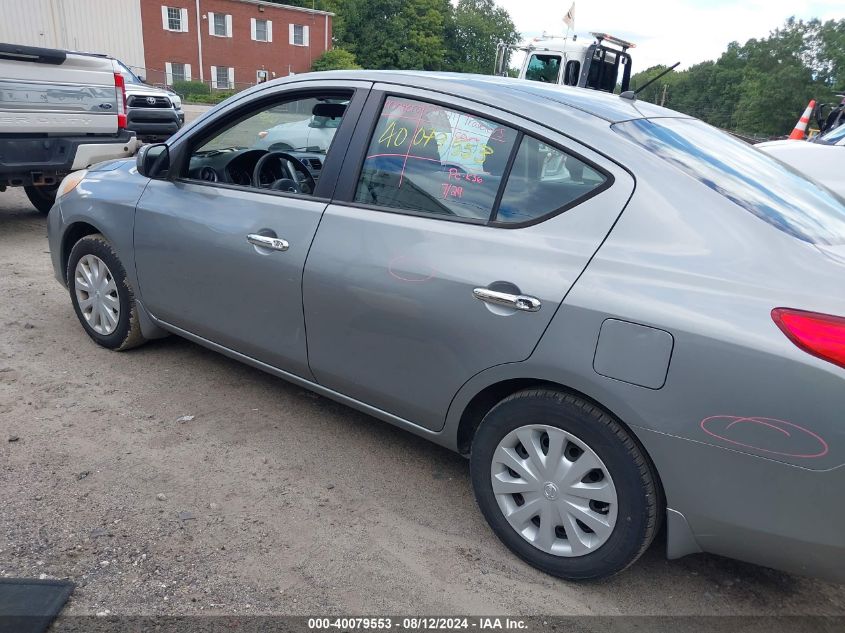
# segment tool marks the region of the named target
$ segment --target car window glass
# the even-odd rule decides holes
[[[369,146],[355,195],[355,202],[447,216],[487,221],[491,215],[497,193],[517,136],[516,131],[483,118],[441,106],[403,98],[389,97],[385,102]]]
[[[191,153],[186,176],[192,179],[288,192],[311,194],[319,178],[323,163],[345,112],[350,97],[338,96],[314,96],[273,104],[238,120],[200,142]],[[261,163],[262,158],[269,154],[275,154]],[[280,151],[286,156],[277,156]],[[255,171],[260,164],[260,173]]]
[[[613,130],[656,155],[772,226],[802,241],[819,244],[836,245],[845,244],[845,200],[760,150],[698,120],[666,118],[662,119],[641,119],[615,124]]]
[[[525,77],[529,80],[538,81],[546,83],[557,83],[560,70],[561,60],[560,56],[553,55],[533,54],[530,59],[526,71]]]
[[[827,132],[820,137],[819,140],[829,144],[836,144],[845,139],[845,122],[837,127]]]
[[[576,157],[548,145],[530,136],[524,136],[512,167],[496,217],[498,222],[517,223],[535,220],[571,205],[603,186],[607,180],[603,174]]]

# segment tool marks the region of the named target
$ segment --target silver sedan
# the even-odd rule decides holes
[[[759,151],[696,120],[665,109],[608,94],[501,78],[440,74],[352,71],[301,75],[257,86],[224,102],[164,144],[145,146],[134,161],[114,161],[66,177],[48,220],[52,262],[83,328],[98,345],[121,351],[166,335],[177,334],[467,455],[478,505],[494,532],[517,556],[550,574],[572,580],[606,577],[634,563],[664,526],[668,558],[704,551],[808,574],[845,579],[845,423],[845,205],[840,198]],[[261,131],[311,130],[319,115],[335,121],[326,147],[266,146]]]

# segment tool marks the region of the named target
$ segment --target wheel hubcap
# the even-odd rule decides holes
[[[511,432],[502,439],[494,453],[491,468],[491,483],[496,500],[507,521],[525,540],[544,552],[559,556],[574,557],[586,555],[601,547],[609,538],[616,524],[618,505],[616,490],[608,470],[596,453],[580,439],[560,428],[544,425],[526,425]]]
[[[116,284],[110,271],[104,262],[96,256],[88,254],[82,257],[77,264],[74,275],[76,299],[84,319],[93,330],[102,335],[109,335],[115,331],[120,317],[120,303]]]

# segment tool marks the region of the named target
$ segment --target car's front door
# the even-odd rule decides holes
[[[335,199],[325,212],[306,265],[303,287],[311,371],[321,384],[429,429],[441,429],[451,399],[464,382],[483,369],[528,358],[564,297],[611,228],[633,191],[633,178],[616,164],[558,133],[476,103],[435,101],[427,92],[375,86],[348,155]]]
[[[173,147],[173,172],[168,180],[152,180],[138,203],[135,221],[135,252],[141,299],[150,314],[164,323],[296,375],[310,378],[307,361],[301,290],[303,266],[318,224],[336,183],[336,176],[370,84],[362,83],[304,82],[279,89],[268,88],[266,97],[252,97],[246,105],[231,107]],[[298,148],[296,143],[287,155],[299,159],[299,166],[283,156],[269,156],[266,149],[254,149],[266,129],[309,118],[326,103],[332,103],[333,113],[343,118],[328,148]]]

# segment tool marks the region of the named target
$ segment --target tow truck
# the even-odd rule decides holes
[[[635,44],[606,33],[592,32],[593,40],[579,40],[577,35],[567,36],[552,36],[544,34],[519,45],[510,45],[500,42],[497,46],[496,62],[494,73],[503,76],[507,74],[507,65],[510,53],[517,50],[525,53],[525,58],[519,72],[519,78],[554,84],[559,84],[612,92],[620,82],[622,92],[628,91],[631,74],[631,57],[627,50],[634,48]]]

